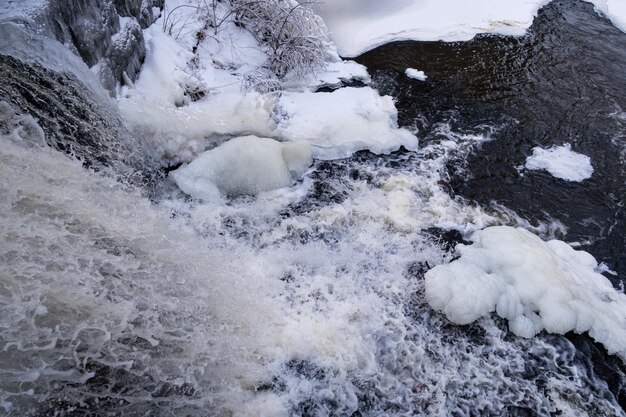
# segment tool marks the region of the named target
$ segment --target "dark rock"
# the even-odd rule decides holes
[[[153,14],[152,8],[157,8],[162,10],[164,6],[164,0],[113,0],[115,6],[118,14],[123,17],[132,17],[136,18],[142,28],[146,28],[152,24],[158,17]]]
[[[134,18],[125,24],[114,38],[111,46],[107,53],[106,63],[111,70],[115,80],[119,81],[123,79],[124,72],[132,79],[131,75],[137,75],[145,58],[146,50],[142,31],[138,22]]]
[[[96,64],[105,53],[111,44],[112,35],[119,31],[119,17],[113,4],[108,0],[94,0],[85,2],[80,0],[62,1],[57,0],[50,2],[44,13],[40,18],[49,29],[57,40],[64,44],[71,44],[77,51],[86,64],[91,67]]]
[[[455,248],[458,244],[470,245],[472,243],[466,240],[465,240],[463,235],[459,231],[455,230],[451,230],[438,228],[430,228],[425,231],[432,236],[434,242],[440,245],[443,249],[447,250],[451,250]]]
[[[38,31],[66,45],[90,67],[96,67],[101,83],[109,92],[113,93],[118,83],[124,83],[123,74],[127,74],[130,80],[134,81],[145,58],[145,45],[141,29],[150,26],[157,17],[153,11],[154,8],[163,9],[164,0],[51,0],[34,19],[39,25]],[[131,18],[122,25],[120,17]]]

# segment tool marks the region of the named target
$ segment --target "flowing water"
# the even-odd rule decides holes
[[[358,59],[373,72],[378,89],[397,98],[403,124],[417,127],[425,137],[439,121],[449,121],[459,128],[471,131],[483,124],[501,126],[492,141],[483,145],[481,151],[473,153],[467,160],[467,171],[459,175],[452,174],[451,185],[454,191],[484,205],[500,203],[529,219],[544,220],[556,217],[568,227],[567,240],[584,243],[584,249],[606,263],[622,277],[626,274],[626,214],[623,209],[626,202],[626,78],[623,73],[626,62],[626,35],[594,11],[591,4],[580,1],[552,2],[541,10],[527,36],[518,39],[486,35],[464,43],[416,42],[393,43],[363,55]],[[525,171],[519,169],[536,146],[545,148],[570,143],[573,150],[591,157],[595,172],[590,180],[580,183],[556,180],[545,171]],[[404,68],[416,67],[429,75],[428,82],[416,82],[404,76]]]
[[[425,304],[423,277],[426,270],[453,258],[452,248],[472,231],[494,224],[522,225],[543,237],[590,241],[584,247],[620,274],[612,278],[617,286],[623,277],[624,117],[626,37],[581,2],[559,2],[543,10],[527,38],[516,39],[488,37],[457,44],[391,44],[360,58],[373,72],[376,87],[397,97],[402,125],[418,128],[421,150],[381,156],[363,152],[343,161],[318,161],[296,186],[251,197],[232,198],[226,204],[193,202],[181,194],[167,178],[138,181],[126,172],[154,162],[139,149],[130,161],[109,148],[82,141],[77,152],[68,152],[76,136],[49,133],[50,122],[13,96],[0,103],[0,192],[2,247],[0,270],[0,410],[10,416],[383,416],[434,415],[448,416],[625,415],[625,365],[584,336],[542,334],[529,340],[513,336],[501,320],[490,316],[468,326],[453,326]],[[533,146],[563,142],[592,157],[595,173],[589,182],[569,184],[537,171],[520,174],[517,168]],[[403,77],[407,65],[425,70],[430,79],[423,85]],[[71,77],[53,85],[58,90],[85,87]],[[88,163],[109,153],[115,164]],[[67,145],[44,143],[45,132]],[[38,67],[22,69],[42,75]]]

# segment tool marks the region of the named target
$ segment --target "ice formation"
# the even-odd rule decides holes
[[[310,145],[303,143],[281,143],[272,139],[247,136],[233,139],[214,149],[205,152],[189,164],[174,171],[171,175],[180,189],[193,197],[210,201],[219,199],[221,195],[257,194],[261,192],[291,185],[294,178],[301,176],[312,162]]]
[[[252,89],[242,92],[242,85],[254,67],[262,64],[264,58],[258,56],[258,45],[238,27],[230,28],[229,37],[221,40],[225,45],[217,46],[209,38],[199,53],[194,55],[189,44],[196,43],[184,38],[176,40],[162,32],[158,22],[144,32],[148,47],[147,58],[139,78],[132,88],[125,87],[118,101],[121,112],[133,128],[145,133],[159,155],[171,163],[190,161],[210,145],[212,140],[230,136],[254,135],[262,137],[272,137],[287,141],[305,141],[314,146],[314,157],[330,159],[347,157],[357,151],[367,149],[375,153],[389,153],[403,146],[408,149],[417,149],[417,138],[408,131],[397,127],[397,111],[391,97],[382,97],[372,88],[341,88],[331,93],[311,91],[321,87],[338,88],[351,80],[369,84],[370,78],[365,67],[354,62],[331,59],[325,70],[298,83],[293,80],[283,86],[290,89],[279,94],[262,94]],[[202,95],[195,100],[190,97],[189,91],[199,91]]]
[[[470,2],[459,0],[428,1],[424,0],[396,0],[381,2],[353,0],[338,0],[331,2],[326,2],[319,7],[319,12],[325,21],[341,55],[347,57],[354,57],[389,42],[400,40],[442,41],[466,41],[481,33],[494,33],[508,35],[523,35],[531,24],[539,8],[548,3],[549,0],[518,1],[514,0],[477,0]],[[626,30],[626,3],[622,0],[590,0],[598,11],[610,18],[617,27]]]
[[[544,330],[551,333],[564,334],[571,331],[579,333],[588,332],[591,337],[605,346],[610,353],[616,353],[626,360],[626,295],[615,290],[607,279],[599,273],[597,261],[587,252],[575,250],[567,244],[558,240],[543,241],[535,235],[523,229],[504,226],[495,226],[476,232],[472,236],[473,245],[458,245],[457,250],[462,257],[446,265],[437,266],[426,273],[426,296],[429,304],[435,309],[444,313],[451,322],[462,325],[470,323],[494,311],[501,317],[508,320],[510,330],[520,336],[529,338]]]
[[[405,72],[407,76],[407,77],[421,81],[425,81],[427,78],[426,74],[422,71],[412,68],[407,68]]]
[[[533,154],[526,159],[525,168],[532,170],[545,170],[555,177],[570,181],[579,182],[591,177],[594,171],[589,157],[572,151],[569,143],[562,146],[556,146],[549,149],[544,149],[537,147],[533,148]]]
[[[270,136],[272,132],[271,112],[275,101],[254,91],[245,93],[240,90],[241,80],[223,71],[216,71],[209,62],[202,76],[189,71],[189,64],[194,55],[178,42],[163,32],[158,23],[145,31],[148,47],[146,61],[138,79],[131,88],[125,87],[118,101],[120,111],[132,128],[148,134],[141,135],[151,142],[159,156],[171,162],[189,162],[209,145],[210,140],[221,135],[235,136],[253,134],[260,136]],[[204,99],[192,101],[200,96]],[[192,98],[194,92],[200,95]]]
[[[279,136],[287,140],[305,141],[313,145],[314,157],[321,159],[335,159],[349,156],[357,151],[367,149],[375,153],[387,153],[397,150],[402,146],[410,150],[416,150],[419,141],[412,133],[405,129],[397,128],[397,110],[390,96],[380,96],[376,90],[368,87],[363,88],[343,88],[330,93],[298,93],[286,92],[281,97],[276,111],[278,122],[277,131]]]

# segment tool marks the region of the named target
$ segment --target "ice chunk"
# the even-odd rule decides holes
[[[533,154],[526,159],[525,168],[532,170],[545,170],[555,177],[570,181],[579,182],[591,177],[594,171],[589,157],[575,152],[571,150],[571,145],[565,144],[562,146],[556,146],[549,149],[544,149],[537,147],[533,148]]]
[[[247,136],[233,139],[214,149],[205,152],[193,161],[170,174],[180,189],[195,198],[206,200],[217,200],[223,195],[257,194],[261,192],[291,185],[294,178],[300,177],[312,162],[312,158],[310,145],[306,143],[282,143],[272,139]]]
[[[474,234],[471,239],[474,243],[470,246],[460,245],[456,248],[462,257],[446,265],[440,265],[427,272],[425,277],[426,296],[431,307],[444,313],[449,320],[457,324],[466,324],[494,311],[501,317],[508,320],[510,330],[521,337],[531,337],[543,330],[553,333],[562,334],[571,331],[579,333],[588,332],[591,337],[605,346],[610,353],[616,353],[626,360],[626,295],[615,290],[607,279],[598,272],[598,264],[589,253],[575,250],[564,242],[556,240],[546,242],[524,229],[505,226],[487,228]]]
[[[420,71],[413,68],[407,68],[405,72],[406,75],[410,78],[412,78],[420,81],[424,81],[428,78],[427,77],[423,71]]]
[[[379,95],[377,91],[368,87],[362,88],[344,88],[328,93],[301,93],[285,92],[280,98],[277,110],[277,132],[281,138],[292,141],[304,141],[312,145],[315,158],[323,159],[334,159],[347,157],[360,150],[369,150],[375,153],[387,153],[397,150],[402,146],[410,150],[417,149],[418,140],[412,133],[397,126],[397,111],[391,97]]]

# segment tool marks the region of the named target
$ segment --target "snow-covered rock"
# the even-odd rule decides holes
[[[354,82],[369,84],[370,78],[365,67],[355,62],[341,60],[332,44],[328,43],[326,66],[303,77],[287,76],[281,80],[268,78],[268,74],[259,70],[269,58],[258,41],[244,28],[232,21],[229,5],[224,2],[217,5],[217,15],[226,17],[217,32],[206,29],[195,9],[186,7],[176,9],[176,19],[161,18],[156,24],[144,31],[148,51],[141,74],[134,84],[122,89],[118,100],[121,111],[133,129],[150,141],[166,165],[190,161],[215,141],[230,137],[252,135],[293,142],[307,142],[312,146],[314,158],[331,159],[347,157],[360,150],[369,150],[375,153],[388,153],[403,147],[411,150],[417,148],[418,140],[410,131],[397,127],[397,111],[391,97],[383,97],[373,88],[339,88]],[[172,21],[187,22],[188,28],[175,36],[162,31]],[[181,0],[172,0],[167,3],[168,10],[173,10]],[[313,92],[322,87],[339,89],[332,92]],[[279,92],[267,91],[273,82]],[[189,91],[200,91],[198,97],[191,97]],[[200,42],[197,33],[205,33]]]
[[[206,200],[219,200],[223,195],[232,196],[243,194],[256,194],[278,188],[290,186],[294,180],[302,175],[312,162],[312,158],[310,145],[303,143],[282,143],[271,139],[252,136],[234,138],[216,148],[205,152],[193,161],[170,174],[180,189],[195,198]]]
[[[598,263],[589,253],[575,250],[567,244],[559,240],[543,241],[535,235],[523,229],[504,226],[497,226],[478,231],[472,237],[473,245],[457,245],[460,258],[446,265],[437,266],[426,273],[426,298],[433,308],[444,313],[449,320],[457,324],[468,324],[492,312],[508,320],[510,330],[517,335],[529,338],[544,330],[551,333],[563,334],[572,331],[579,333],[588,332],[591,337],[605,346],[610,353],[616,353],[626,360],[626,295],[615,290],[607,279],[599,273]]]

